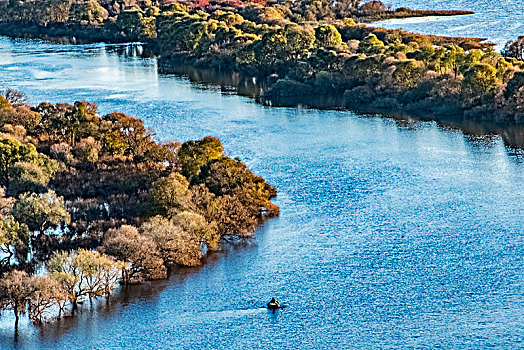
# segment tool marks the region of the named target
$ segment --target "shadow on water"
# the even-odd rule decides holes
[[[117,287],[108,301],[104,298],[82,301],[73,316],[69,311],[59,319],[51,318],[41,326],[34,326],[27,317],[22,316],[18,327],[14,327],[14,318],[9,310],[0,319],[0,349],[9,348],[24,349],[42,344],[50,344],[59,342],[61,338],[72,330],[81,328],[87,330],[91,328],[95,328],[97,323],[112,318],[119,318],[128,306],[143,303],[154,303],[165,289],[171,286],[183,285],[188,279],[197,274],[205,267],[219,262],[219,260],[228,256],[251,250],[256,248],[256,240],[249,238],[244,239],[231,239],[224,242],[220,251],[208,253],[204,258],[201,266],[189,268],[176,268],[171,271],[169,278],[165,280],[151,281],[141,284]],[[266,309],[261,305],[252,305],[252,307],[244,310],[229,310],[223,311],[246,313],[259,312]]]
[[[458,130],[463,132],[467,139],[483,145],[489,145],[496,137],[500,137],[508,148],[510,153],[518,156],[523,154],[518,149],[524,149],[524,125],[518,125],[476,120],[466,120],[462,117],[442,116],[435,118],[428,118],[410,115],[389,110],[361,110],[356,112],[364,116],[378,116],[394,119],[400,127],[417,128],[420,122],[434,121],[442,130]],[[195,67],[190,65],[182,64],[173,65],[159,60],[159,72],[165,74],[172,74],[188,78],[194,84],[209,88],[209,85],[216,86],[224,93],[236,93],[242,96],[253,98],[259,101],[261,96],[268,90],[267,83],[262,79],[252,76],[244,75],[238,72],[226,72],[215,69]],[[308,96],[303,98],[294,96],[278,103],[279,105],[303,108],[328,109],[345,109],[343,94]]]

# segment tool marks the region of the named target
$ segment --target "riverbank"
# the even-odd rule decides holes
[[[458,16],[471,15],[476,13],[472,11],[458,10],[416,10],[408,8],[399,8],[395,10],[380,12],[368,15],[364,15],[358,18],[359,23],[370,23],[380,21],[396,19],[418,18],[421,17],[432,17],[436,16],[441,17]]]

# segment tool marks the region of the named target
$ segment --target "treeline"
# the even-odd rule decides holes
[[[159,2],[132,0],[41,0],[4,3],[0,16],[0,22],[9,25],[24,23],[22,31],[32,31],[24,25],[29,23],[40,28],[32,34],[47,33],[85,34],[89,38],[100,36],[100,40],[146,40],[160,57],[162,67],[181,62],[231,71],[235,70],[257,76],[267,87],[260,101],[273,105],[306,105],[320,96],[338,97],[344,107],[375,112],[394,110],[418,115],[437,117],[441,114],[516,124],[522,123],[524,112],[524,83],[521,39],[508,43],[503,56],[493,51],[493,45],[481,39],[445,37],[415,34],[400,30],[387,30],[356,23],[360,20],[393,12],[405,14],[411,11],[414,17],[418,12],[403,8],[394,11],[379,1],[345,0],[341,1],[319,0],[281,1],[277,2],[228,0],[197,0],[190,2]]]
[[[220,139],[209,136],[197,141],[157,143],[141,120],[116,112],[99,117],[96,104],[79,100],[75,105],[43,103],[33,107],[26,104],[24,95],[8,89],[0,98],[0,184],[2,188],[0,199],[0,273],[0,310],[12,310],[17,318],[27,310],[34,322],[40,322],[47,316],[76,308],[78,301],[84,298],[108,297],[117,283],[131,284],[153,279],[165,278],[173,266],[198,266],[207,252],[219,249],[221,239],[231,236],[250,236],[263,220],[278,215],[278,207],[269,201],[276,196],[276,190],[260,177],[253,174],[240,160],[225,157]],[[46,275],[34,275],[45,265]]]
[[[450,38],[412,34],[401,30],[389,30],[358,25],[352,20],[346,19],[325,24],[321,22],[305,23],[282,22],[270,24],[258,15],[249,14],[249,20],[243,17],[240,10],[230,11],[215,10],[210,13],[186,11],[180,6],[170,13],[164,12],[157,20],[159,52],[162,58],[182,58],[195,64],[246,71],[263,78],[268,82],[269,90],[261,99],[267,103],[282,105],[307,104],[312,95],[344,96],[345,107],[352,108],[365,106],[377,110],[400,110],[434,116],[440,114],[454,115],[512,123],[523,123],[524,63],[512,57],[504,57],[494,51],[492,45],[482,43],[480,39]]]

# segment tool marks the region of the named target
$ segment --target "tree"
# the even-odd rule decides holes
[[[189,179],[199,174],[201,167],[210,161],[219,157],[224,151],[223,147],[219,139],[211,136],[209,136],[197,141],[188,141],[182,144],[179,153],[179,159],[182,169],[181,173]]]
[[[341,44],[342,42],[341,36],[337,29],[332,25],[323,24],[316,28],[315,27],[316,46],[322,48],[331,48]]]
[[[54,191],[50,191],[41,195],[33,193],[25,193],[21,195],[15,204],[13,210],[13,215],[16,220],[27,225],[32,232],[39,232],[40,235],[44,235],[46,230],[57,227],[62,224],[70,224],[70,215],[65,208],[63,197],[58,197]]]
[[[134,226],[124,225],[116,229],[110,229],[106,234],[102,245],[99,249],[102,253],[109,254],[124,263],[122,269],[123,281],[127,284],[144,280],[166,278],[166,269],[157,247],[151,238],[141,235]]]
[[[384,12],[386,11],[386,6],[382,1],[376,0],[372,0],[367,2],[366,2],[360,6],[359,11],[360,9],[360,12],[366,15],[371,15]]]
[[[157,215],[139,227],[140,233],[152,239],[156,244],[164,261],[165,265],[169,267],[174,265],[185,266],[196,266],[200,264],[202,257],[202,238],[197,230],[187,232],[181,227],[176,225],[170,220]]]
[[[503,55],[507,57],[512,57],[517,59],[521,61],[524,60],[524,36],[520,36],[515,40],[513,41],[511,40],[507,42],[502,52]]]
[[[0,280],[0,310],[11,309],[15,316],[15,327],[19,326],[18,325],[20,315],[25,313],[27,309],[27,304],[32,293],[33,293],[33,289],[31,285],[29,276],[23,271],[15,270],[5,274]]]
[[[88,289],[88,295],[90,299],[93,297],[104,297],[108,298],[118,280],[121,269],[119,264],[105,255],[95,251],[80,249],[76,255],[76,261],[80,268]]]
[[[29,241],[29,231],[26,225],[18,222],[11,216],[0,218],[0,251],[4,255],[1,261],[1,263],[5,269],[11,265],[13,256],[18,256],[19,259],[23,258],[22,252],[27,252]]]
[[[108,12],[95,0],[76,0],[71,6],[69,14],[69,21],[79,23],[84,23],[93,25],[100,24],[108,17]]]
[[[367,55],[374,55],[383,53],[385,49],[385,45],[382,41],[378,39],[376,35],[372,33],[369,34],[369,35],[360,42],[358,48],[358,52],[363,53]]]
[[[42,129],[54,135],[60,139],[74,147],[76,143],[79,139],[91,136],[96,136],[99,132],[99,127],[101,123],[101,119],[96,115],[98,108],[96,104],[84,101],[78,101],[73,105],[59,103],[55,105],[48,103],[41,103],[36,109],[42,117],[41,124]]]
[[[9,169],[9,176],[10,182],[8,194],[15,197],[24,192],[42,193],[47,191],[46,187],[50,179],[50,174],[46,174],[41,167],[29,162],[18,162]]]
[[[262,39],[254,45],[258,48],[254,50],[260,52],[257,56],[260,63],[265,66],[272,66],[277,64],[281,62],[286,57],[286,53],[285,49],[286,45],[286,39],[285,34],[280,30],[275,31],[271,31],[263,35]]]
[[[102,147],[101,143],[96,140],[92,136],[82,139],[77,143],[74,149],[74,153],[79,160],[84,163],[95,163],[98,159],[99,153]]]
[[[252,200],[257,204],[267,204],[267,201],[275,197],[277,193],[275,188],[270,185],[261,177],[254,174],[238,158],[234,160],[227,157],[222,157],[211,162],[203,168],[198,181],[205,184],[211,192],[218,196],[229,195],[234,195],[238,196],[240,200],[248,203]],[[248,196],[248,192],[253,192],[249,195]]]
[[[426,71],[425,65],[422,62],[414,60],[410,60],[406,61],[397,63],[395,71],[393,72],[393,76],[395,87],[401,90],[412,87],[416,86],[423,78]]]
[[[141,159],[154,142],[151,139],[151,133],[144,127],[143,122],[139,119],[128,116],[126,114],[114,112],[103,117],[104,120],[110,123],[110,129],[105,133],[104,146],[110,153],[115,154],[122,152],[127,155],[131,155],[135,161],[141,160]]]
[[[216,223],[209,223],[202,215],[188,211],[184,211],[173,217],[173,223],[183,229],[191,237],[199,237],[200,242],[205,242],[208,248],[215,251],[218,247],[220,236]]]
[[[10,183],[9,173],[10,169],[15,163],[28,159],[30,154],[36,152],[35,146],[31,145],[22,145],[18,140],[14,139],[2,139],[0,142],[0,185],[7,189],[8,191]]]
[[[495,68],[488,64],[481,63],[475,65],[464,73],[463,87],[463,91],[467,99],[473,102],[483,96],[494,91],[497,84],[497,72]]]
[[[85,276],[83,275],[81,266],[77,258],[78,254],[77,252],[70,253],[64,252],[55,252],[46,265],[51,278],[55,280],[67,293],[67,297],[73,306],[73,311],[76,310],[80,298],[89,294],[89,290],[85,281]]]
[[[172,212],[176,212],[184,210],[188,205],[188,191],[189,183],[187,179],[179,173],[173,172],[168,176],[161,179],[154,183],[151,195],[151,204],[153,209],[153,213],[156,214],[166,215]]]
[[[287,55],[290,60],[299,60],[307,56],[310,49],[314,46],[315,40],[315,32],[311,27],[307,26],[302,26],[294,24],[290,24],[285,26],[286,51]]]
[[[26,95],[22,92],[17,90],[7,88],[4,94],[4,95],[7,100],[13,105],[19,105],[24,104],[28,102],[28,99]]]
[[[35,323],[42,323],[43,318],[45,311],[56,305],[59,309],[59,313],[58,317],[60,318],[65,302],[67,299],[67,293],[57,281],[47,276],[35,276],[31,278],[30,284],[31,282],[32,292],[28,300],[29,310],[29,316],[33,321]]]
[[[72,253],[60,252],[55,252],[48,263],[48,270],[52,278],[60,284],[68,294],[68,298],[72,304],[76,310],[78,301],[85,296],[89,296],[89,298],[103,296],[108,297],[114,287],[120,273],[120,265],[105,255],[95,251],[81,249]]]

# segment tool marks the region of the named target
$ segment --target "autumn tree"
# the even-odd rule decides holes
[[[181,227],[175,224],[170,220],[161,216],[157,216],[152,218],[140,226],[140,233],[147,237],[151,238],[156,244],[158,248],[166,266],[170,267],[174,265],[185,266],[196,266],[200,264],[202,257],[202,238],[197,230],[186,231]]]
[[[74,152],[78,160],[84,163],[95,163],[98,159],[100,151],[102,147],[101,143],[94,139],[93,137],[89,136],[89,137],[82,139],[75,145]]]
[[[104,139],[104,146],[110,153],[115,154],[121,153],[132,156],[134,160],[141,160],[153,143],[151,139],[151,132],[144,127],[143,122],[139,119],[131,117],[123,113],[114,112],[103,117],[105,121],[110,123],[109,129],[106,133]]]
[[[67,293],[57,281],[47,276],[33,276],[30,281],[32,289],[28,302],[30,319],[32,319],[34,323],[42,323],[45,312],[54,307],[57,307],[59,312],[58,317],[60,318],[65,305],[65,301],[67,300]]]
[[[116,229],[110,229],[106,234],[102,246],[98,249],[103,253],[110,255],[123,262],[122,270],[123,280],[126,284],[138,282],[144,280],[166,278],[166,269],[155,242],[151,238],[141,235],[135,227],[127,225],[121,227]]]
[[[24,314],[27,309],[27,304],[32,293],[34,292],[30,282],[30,278],[25,271],[14,270],[5,274],[4,274],[0,280],[0,310],[12,310],[15,316],[15,327],[19,326],[18,325],[20,315]]]
[[[76,23],[89,24],[93,25],[100,24],[106,19],[108,18],[108,11],[101,6],[96,0],[77,0],[72,3],[69,14],[69,21]]]
[[[41,103],[36,109],[42,117],[41,124],[41,128],[45,131],[74,147],[77,141],[83,138],[98,135],[101,120],[97,115],[98,108],[96,104],[84,101],[77,101],[73,105],[61,103],[55,104],[45,103]]]
[[[172,220],[174,224],[182,228],[187,233],[189,237],[197,237],[201,242],[205,242],[207,247],[212,250],[216,250],[218,247],[220,237],[217,226],[215,222],[209,223],[202,215],[188,211],[183,211],[174,216]]]

